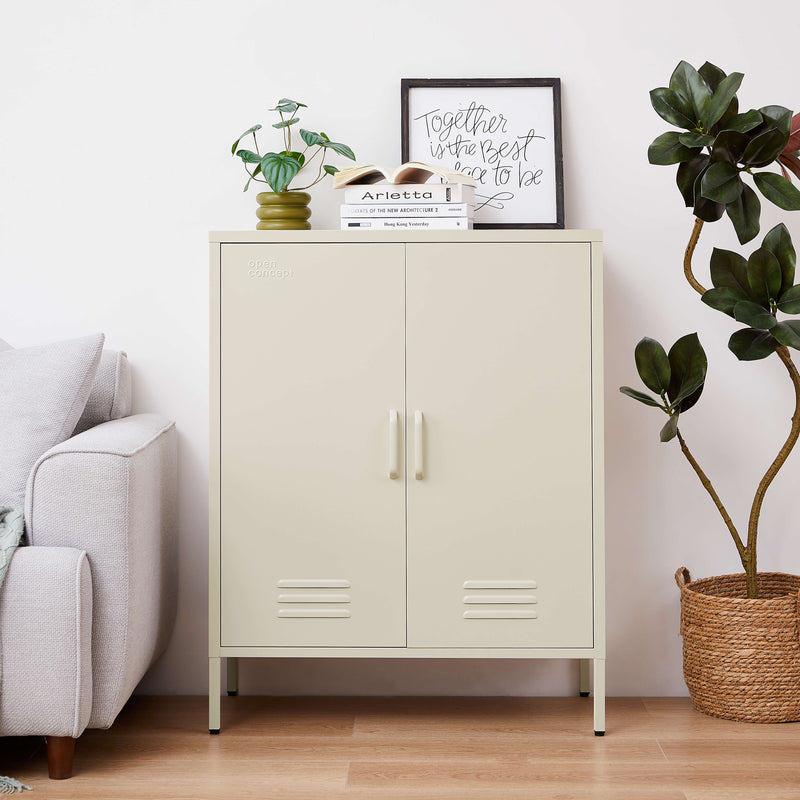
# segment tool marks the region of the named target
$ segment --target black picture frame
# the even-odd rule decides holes
[[[476,196],[475,228],[494,229],[564,229],[564,198],[561,120],[561,83],[559,78],[402,78],[401,84],[401,163],[413,160],[466,172],[479,180]],[[492,97],[504,105],[501,111],[485,102]],[[437,108],[437,102],[444,98],[450,106],[446,109]],[[429,106],[431,111],[417,114],[418,109]],[[482,138],[462,136],[462,131]]]

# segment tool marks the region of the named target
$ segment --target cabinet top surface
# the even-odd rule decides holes
[[[453,242],[602,242],[602,231],[596,230],[527,229],[482,229],[465,231],[417,231],[413,232],[389,231],[340,231],[336,230],[284,231],[211,231],[209,235],[210,243],[277,243],[284,242],[299,243],[384,242],[410,243]]]

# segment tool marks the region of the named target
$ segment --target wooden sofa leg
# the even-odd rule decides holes
[[[76,740],[70,737],[48,736],[46,737],[48,768],[50,779],[59,780],[67,779],[72,777],[73,764],[75,745]]]

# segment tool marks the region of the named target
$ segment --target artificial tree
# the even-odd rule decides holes
[[[779,318],[778,314],[800,315],[800,284],[794,284],[796,257],[789,230],[782,223],[769,230],[759,247],[746,258],[736,252],[714,248],[710,261],[711,289],[706,289],[694,276],[692,258],[704,225],[727,215],[742,246],[759,235],[761,205],[757,192],[784,210],[800,210],[800,192],[791,182],[789,171],[800,178],[800,115],[776,105],[740,112],[736,94],[743,79],[742,73],[727,74],[709,62],[697,69],[682,60],[671,75],[669,86],[655,89],[649,94],[654,109],[664,120],[681,130],[665,132],[648,147],[649,162],[658,165],[678,165],[676,183],[687,207],[692,208],[696,219],[683,261],[685,278],[706,304],[746,325],[731,336],[728,347],[740,361],[754,361],[776,354],[785,367],[794,390],[795,406],[787,439],[759,483],[752,504],[744,537],[738,530],[712,484],[687,445],[679,426],[679,417],[696,404],[703,390],[707,368],[707,357],[695,333],[680,338],[667,352],[657,340],[644,337],[635,348],[635,363],[641,380],[656,397],[624,385],[620,391],[644,404],[661,409],[669,418],[659,434],[662,442],[678,439],[681,450],[713,501],[733,539],[745,572],[748,599],[758,597],[757,543],[760,514],[766,492],[800,437],[800,376],[789,349],[800,350],[800,320]],[[765,168],[778,163],[782,175]],[[754,189],[742,178],[753,179]]]

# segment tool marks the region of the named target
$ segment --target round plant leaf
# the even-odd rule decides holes
[[[300,129],[300,135],[303,140],[309,147],[317,145],[322,145],[325,141],[318,133],[310,131],[304,129]]]
[[[670,383],[668,389],[668,396],[672,404],[676,405],[696,391],[704,383],[707,370],[707,358],[696,332],[679,338],[671,348],[668,355],[671,371]]]
[[[736,201],[743,191],[743,184],[739,176],[739,171],[736,166],[726,161],[718,161],[710,165],[703,175],[701,185],[702,196],[717,203],[727,204]]]
[[[745,134],[730,130],[724,130],[717,135],[712,148],[710,156],[712,162],[723,161],[727,161],[734,165],[739,163],[746,148],[751,139]]]
[[[771,105],[760,108],[759,111],[762,115],[766,124],[789,136],[791,127],[792,113],[789,109],[778,105]]]
[[[754,137],[747,146],[740,161],[750,167],[763,167],[775,161],[780,154],[786,144],[788,137],[776,129],[770,129]]]
[[[689,148],[700,148],[709,146],[715,141],[715,137],[707,134],[703,134],[696,131],[690,131],[678,134],[679,142]]]
[[[770,332],[772,335],[780,344],[800,350],[800,321],[796,320],[786,320],[778,323]]]
[[[323,165],[323,169],[327,174],[332,175],[333,175],[340,171],[337,167],[330,165]]]
[[[737,200],[725,206],[725,210],[733,225],[740,244],[745,244],[756,237],[760,229],[760,216],[761,204],[755,191],[743,183],[743,191]]]
[[[650,91],[651,103],[657,114],[672,125],[690,130],[696,129],[697,121],[693,117],[691,103],[672,89],[661,87]]]
[[[786,178],[775,173],[761,172],[753,175],[757,187],[766,198],[784,210],[800,210],[800,191]]]
[[[274,123],[271,127],[278,129],[285,128],[295,124],[299,122],[299,118],[295,117],[288,120],[284,120],[278,123]]]
[[[734,310],[737,304],[748,299],[738,290],[727,287],[721,287],[708,290],[702,295],[702,302],[714,309],[722,312],[732,317],[734,316]]]
[[[642,392],[627,386],[620,387],[620,392],[646,405],[661,408],[664,406],[650,396]]]
[[[261,156],[254,152],[248,150],[239,150],[234,154],[241,158],[244,163],[260,163],[261,159]]]
[[[648,148],[648,160],[651,165],[668,165],[690,161],[696,156],[698,151],[682,144],[679,140],[681,136],[690,134],[680,134],[675,131],[669,131],[656,138]]]
[[[726,77],[726,73],[720,68],[709,62],[705,62],[698,70],[699,73],[703,78],[712,92],[715,92],[722,80]]]
[[[684,413],[696,404],[701,396],[704,388],[704,383],[697,390],[684,399],[679,402],[676,407],[680,413]]]
[[[636,365],[640,377],[647,388],[660,395],[667,391],[670,383],[671,375],[670,361],[662,345],[656,340],[645,337],[636,345],[634,356]]]
[[[742,299],[749,299],[750,288],[747,273],[747,260],[738,253],[720,248],[713,248],[710,262],[710,272],[712,283],[717,289],[725,287],[736,290],[740,293]]]
[[[297,174],[302,166],[297,159],[284,153],[267,153],[262,159],[260,165],[263,176],[274,192],[280,193],[286,190],[290,182]]]
[[[748,325],[752,328],[763,330],[769,330],[777,325],[777,321],[773,314],[759,304],[751,301],[743,301],[736,304],[734,308],[734,316],[737,321]]]
[[[725,211],[726,205],[706,198],[701,196],[700,186],[697,186],[695,193],[695,204],[693,208],[693,212],[695,216],[706,222],[714,222],[721,218]],[[699,182],[703,181],[700,177]]]
[[[778,309],[783,312],[789,314],[800,314],[800,285],[796,285],[791,287],[782,293],[781,297],[778,303]]]
[[[736,332],[730,337],[728,347],[740,361],[751,361],[760,360],[769,356],[778,349],[779,344],[769,332],[747,328]]]

